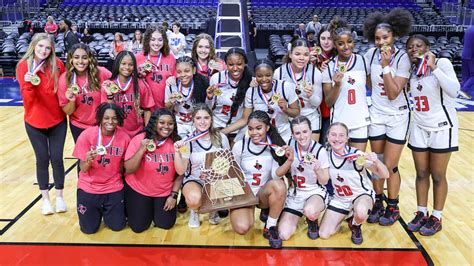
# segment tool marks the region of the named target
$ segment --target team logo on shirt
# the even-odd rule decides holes
[[[78,209],[77,207],[79,214],[80,212],[83,216],[87,210],[87,209],[84,205],[80,204],[79,203]]]
[[[89,105],[92,105],[93,101],[93,97],[88,96],[84,94],[81,103]]]
[[[418,82],[417,89],[417,90],[422,91],[423,87],[420,82],[419,84]]]
[[[191,106],[188,104],[186,103],[182,106],[186,109],[189,109]]]
[[[355,79],[353,79],[353,78],[349,76],[348,81],[349,84],[354,85],[355,83]]]
[[[299,170],[301,172],[305,171],[304,170],[303,166],[300,164],[299,166],[298,164],[297,170]]]
[[[163,175],[167,173],[169,169],[169,167],[160,163],[159,167],[155,170],[159,173]]]
[[[340,182],[344,182],[344,179],[338,174],[336,179]]]
[[[124,103],[122,108],[125,114],[130,114],[132,111],[132,106],[128,104]]]
[[[262,169],[262,165],[258,163],[260,162],[256,161],[256,164],[254,166],[257,170],[261,170]]]
[[[110,164],[110,159],[106,157],[103,154],[98,161],[97,159],[97,162],[104,167],[106,167],[106,165]]]
[[[152,81],[153,81],[157,83],[159,83],[163,80],[163,76],[161,74],[153,73],[152,75],[152,79],[151,77]]]

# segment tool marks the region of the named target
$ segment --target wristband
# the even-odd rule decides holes
[[[386,74],[390,74],[391,73],[391,69],[390,66],[385,66],[383,69],[383,74],[385,75]]]
[[[177,200],[178,196],[178,192],[174,191],[172,191],[170,196],[174,199]]]

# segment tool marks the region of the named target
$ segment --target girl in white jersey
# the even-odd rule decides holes
[[[296,39],[291,44],[291,48],[287,56],[284,57],[285,64],[275,70],[273,77],[277,80],[282,80],[295,85],[296,86],[295,91],[298,97],[301,111],[299,112],[303,115],[309,118],[313,126],[313,133],[312,138],[317,141],[319,140],[321,125],[320,106],[322,99],[322,75],[319,69],[309,62],[310,60],[310,51],[306,40],[302,39]]]
[[[193,61],[189,56],[184,56],[176,59],[176,69],[177,81],[175,85],[170,85],[166,87],[165,96],[165,107],[173,111],[177,119],[178,133],[181,138],[184,138],[193,133],[192,121],[193,106],[197,103],[204,103],[206,98],[206,90],[209,85],[208,81],[203,77],[196,73],[196,69]]]
[[[207,105],[200,103],[194,107],[192,115],[193,126],[196,130],[183,140],[178,142],[177,146],[183,150],[182,155],[185,167],[187,169],[183,183],[182,192],[186,199],[186,203],[190,209],[190,218],[188,224],[189,227],[196,228],[200,226],[199,215],[197,211],[200,207],[202,203],[202,188],[204,184],[201,178],[201,168],[206,157],[206,153],[213,152],[220,149],[230,149],[227,137],[222,133],[216,130],[212,125],[213,121],[212,112]],[[218,224],[220,219],[216,211],[209,214],[209,223],[214,224]]]
[[[308,226],[307,236],[311,239],[316,239],[319,237],[318,218],[321,213],[325,209],[328,197],[325,185],[329,178],[329,164],[327,152],[321,144],[311,139],[311,123],[307,117],[303,116],[299,116],[291,121],[292,138],[288,144],[294,151],[296,158],[291,165],[292,187],[289,189],[284,209],[279,222],[279,234],[282,240],[288,240],[295,232],[300,218],[305,215]]]
[[[214,121],[214,127],[222,129],[223,133],[227,135],[233,132],[228,129],[229,125],[236,122],[242,115],[242,107],[245,99],[245,95],[252,78],[247,66],[247,58],[244,51],[239,48],[231,48],[226,54],[224,59],[227,65],[227,70],[219,72],[213,75],[210,80],[210,86],[207,90],[207,97],[206,102],[213,111]]]
[[[424,35],[412,35],[407,42],[407,51],[413,66],[410,82],[411,94],[414,100],[414,120],[411,129],[408,147],[412,150],[416,171],[417,212],[415,217],[408,225],[408,229],[412,231],[419,231],[421,235],[432,235],[441,230],[441,217],[447,195],[448,188],[446,174],[451,152],[458,150],[458,122],[455,107],[455,99],[461,89],[451,62],[446,58],[436,59],[434,54],[429,51],[429,41]],[[427,205],[430,182],[430,175],[433,180],[434,203],[432,215],[428,217]]]
[[[326,103],[331,109],[331,123],[336,122],[340,122],[346,124],[349,129],[350,144],[361,151],[365,150],[368,139],[368,127],[370,121],[366,97],[367,69],[364,57],[353,53],[353,49],[355,45],[351,31],[346,21],[336,16],[330,23],[331,34],[338,54],[334,59],[329,62],[328,67],[323,73],[323,88],[326,98]]]
[[[253,192],[259,200],[258,207],[264,209],[269,207],[269,215],[266,220],[265,227],[263,234],[269,241],[271,248],[281,248],[282,242],[279,236],[277,226],[278,219],[283,208],[286,196],[286,186],[281,177],[287,173],[291,166],[293,159],[293,151],[287,146],[271,123],[271,119],[265,111],[257,110],[250,114],[248,122],[248,127],[249,137],[245,137],[241,140],[236,142],[232,150],[236,161],[242,169],[246,180]],[[243,235],[247,233],[253,226],[255,209],[254,207],[247,207],[245,208],[234,209],[230,211],[230,219],[233,230],[237,233]],[[282,157],[277,156],[277,152]]]
[[[273,80],[273,63],[267,59],[261,59],[256,62],[255,67],[257,86],[248,89],[245,97],[244,110],[241,118],[226,129],[230,132],[243,128],[247,124],[247,120],[251,112],[255,110],[261,110],[265,112],[270,116],[272,125],[277,128],[278,132],[285,142],[289,140],[291,135],[289,121],[289,117],[296,117],[300,112],[300,108],[295,90],[294,84],[279,80]]]
[[[328,130],[329,160],[329,174],[335,190],[335,194],[328,207],[323,218],[319,232],[320,238],[327,239],[337,232],[344,218],[352,214],[348,220],[348,225],[352,232],[351,240],[355,244],[361,244],[363,241],[361,229],[361,224],[368,218],[368,214],[374,203],[374,193],[367,169],[376,174],[382,178],[389,178],[389,173],[385,165],[377,158],[376,154],[372,152],[366,154],[352,147],[348,146],[349,136],[348,138],[349,130],[343,123],[333,123]]]
[[[369,128],[369,138],[372,151],[376,153],[378,157],[389,169],[391,177],[387,180],[388,194],[387,206],[384,211],[383,196],[384,180],[374,176],[373,182],[376,195],[376,202],[368,219],[368,223],[378,223],[382,225],[391,225],[400,218],[400,212],[398,206],[401,177],[398,171],[398,163],[407,138],[410,121],[410,113],[406,86],[409,76],[410,62],[408,56],[405,52],[394,45],[395,40],[406,35],[410,30],[413,19],[411,13],[404,9],[396,8],[386,15],[376,12],[369,15],[364,23],[364,36],[370,41],[375,43],[376,47],[370,49],[365,53],[365,58],[368,63],[370,76],[369,81],[372,91],[371,97],[372,105],[369,110],[371,121]]]

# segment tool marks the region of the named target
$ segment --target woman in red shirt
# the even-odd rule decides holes
[[[76,144],[73,155],[80,160],[80,166],[81,170],[79,176],[77,194],[77,210],[80,228],[83,233],[90,234],[97,232],[100,226],[103,217],[105,223],[112,231],[118,231],[124,228],[126,221],[125,216],[123,182],[122,180],[123,166],[123,161],[130,139],[121,127],[124,121],[124,114],[120,107],[114,104],[104,103],[98,107],[96,116],[97,126],[87,128],[80,136]]]
[[[63,199],[64,177],[63,151],[67,127],[65,116],[59,105],[57,96],[56,95],[58,87],[58,77],[64,70],[64,64],[56,57],[54,42],[48,34],[44,33],[39,33],[34,36],[27,51],[17,66],[16,77],[19,82],[25,113],[24,117],[26,130],[29,138],[34,150],[36,159],[36,170],[37,180],[43,199],[42,212],[45,216],[54,212],[51,204],[48,191],[49,175],[48,169],[50,160],[52,165],[53,171],[54,185],[56,189],[56,212],[64,212],[68,210]]]
[[[47,19],[47,23],[45,25],[44,30],[45,32],[54,36],[56,36],[59,28],[57,24],[55,22],[52,16],[48,16]]]
[[[152,220],[156,226],[165,229],[169,229],[176,223],[176,201],[183,177],[185,171],[184,162],[179,151],[173,144],[179,140],[177,132],[176,120],[174,115],[169,109],[156,109],[152,115],[149,122],[145,128],[143,133],[139,134],[132,139],[125,155],[125,163],[124,163],[126,175],[125,194],[126,210],[129,225],[134,232],[139,233],[149,228]]]
[[[151,26],[144,32],[143,49],[143,54],[139,54],[136,56],[139,74],[145,78],[146,83],[149,87],[153,96],[155,103],[153,110],[159,108],[164,108],[165,93],[166,81],[168,77],[176,75],[175,67],[176,63],[175,57],[171,54],[167,36],[164,28],[155,26]]]
[[[108,79],[111,75],[110,71],[103,67],[99,66],[92,50],[86,45],[81,43],[73,45],[67,58],[66,67],[66,72],[61,75],[59,79],[59,84],[58,93],[59,103],[63,110],[69,117],[69,124],[71,133],[76,143],[82,131],[96,124],[96,111],[101,102],[100,85],[103,81]]]

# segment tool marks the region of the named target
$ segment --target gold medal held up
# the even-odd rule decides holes
[[[152,152],[156,150],[156,145],[154,141],[152,140],[151,140],[147,143],[146,148],[148,152]]]
[[[69,89],[72,93],[76,95],[80,93],[81,89],[78,85],[74,84],[73,83]]]
[[[106,148],[103,146],[101,145],[99,145],[96,147],[96,151],[98,155],[105,155],[106,153]]]
[[[41,80],[39,76],[35,74],[31,76],[30,81],[32,85],[37,86],[41,83]]]
[[[184,100],[184,96],[181,92],[177,92],[176,94],[175,92],[174,98],[175,98],[177,102],[182,102]]]
[[[358,157],[355,162],[356,164],[357,165],[361,167],[365,165],[366,161],[366,160],[365,156],[362,155]]]
[[[285,150],[281,147],[276,147],[275,150],[275,154],[279,157],[281,157],[285,155]]]
[[[147,72],[151,72],[153,67],[152,63],[148,61],[145,61],[143,65],[144,70]]]
[[[322,54],[322,50],[321,47],[317,46],[316,47],[315,45],[314,50],[318,56]]]
[[[184,145],[180,147],[179,150],[179,151],[181,154],[189,152],[188,151],[188,150],[187,146]]]
[[[115,94],[119,92],[120,88],[114,83],[110,83],[107,88],[110,93]]]
[[[306,153],[303,159],[306,164],[311,164],[312,161],[314,157],[313,154],[309,153]]]
[[[271,98],[271,102],[274,102],[272,103],[277,104],[281,97],[280,94],[276,93],[272,95]]]
[[[219,87],[215,87],[214,91],[213,89],[213,94],[216,96],[221,96],[222,95],[222,91]]]
[[[214,61],[216,60],[210,60],[208,63],[209,70],[210,69],[214,69],[214,66],[216,62]]]
[[[338,72],[345,74],[343,73],[347,72],[347,68],[346,65],[342,64],[339,64],[337,70],[338,68]]]

